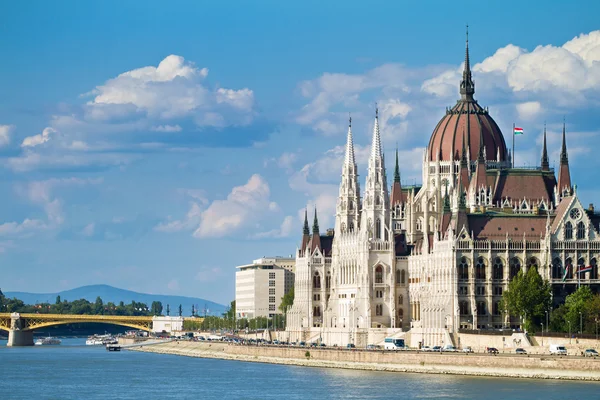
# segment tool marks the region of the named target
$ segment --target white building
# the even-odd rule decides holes
[[[599,291],[598,261],[600,257],[600,215],[583,207],[571,182],[564,125],[558,176],[549,164],[545,129],[540,167],[514,168],[503,134],[487,110],[474,99],[475,88],[471,73],[467,41],[463,78],[459,85],[460,99],[445,114],[434,129],[422,160],[423,186],[402,186],[397,151],[393,183],[389,190],[376,111],[364,191],[360,192],[351,125],[348,132],[336,210],[334,234],[320,235],[316,211],[311,235],[306,214],[301,244],[296,254],[295,301],[286,318],[290,340],[323,341],[330,344],[379,344],[385,336],[401,336],[410,330],[410,344],[456,344],[458,330],[482,330],[520,327],[520,316],[509,315],[501,307],[502,294],[519,271],[535,267],[543,278],[552,282],[554,304],[562,301],[580,285],[590,285],[594,293]]]
[[[183,324],[184,318],[179,316],[154,316],[152,319],[152,328],[153,332],[157,333],[161,333],[165,332],[167,333],[183,331]]]
[[[282,297],[294,287],[294,273],[295,259],[279,257],[265,257],[254,260],[252,264],[238,266],[236,273],[236,312],[238,318],[272,317],[277,314],[283,314],[279,309]]]

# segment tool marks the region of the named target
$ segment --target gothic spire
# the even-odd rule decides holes
[[[548,171],[549,169],[549,162],[547,150],[546,129],[546,124],[544,124],[543,143],[543,147],[541,163],[541,167],[543,171]]]
[[[400,174],[398,156],[398,150],[396,147],[395,161],[394,180],[394,182],[400,183]]]
[[[461,158],[461,167],[466,167],[468,164],[467,156],[466,141],[466,135],[464,129],[463,131],[462,151]]]
[[[470,66],[469,48],[468,33],[468,26],[467,24],[466,38],[466,42],[465,59],[462,80],[460,84],[460,88],[461,100],[466,101],[473,101],[473,95],[475,91],[474,83],[472,77]]]
[[[566,164],[568,164],[568,156],[566,142],[566,133],[565,122],[563,121],[562,141],[562,145],[560,157],[560,163],[561,165]]]
[[[317,210],[316,205],[315,207],[314,218],[313,225],[312,229],[313,235],[319,235],[319,227],[318,223]]]
[[[355,156],[353,144],[353,139],[351,126],[351,122],[352,120],[350,116],[349,119],[349,126],[347,136],[347,140],[344,165],[355,165]]]
[[[308,235],[310,234],[308,220],[307,214],[307,210],[305,207],[305,216],[303,229],[303,233],[304,235]]]
[[[375,122],[373,130],[373,134],[371,152],[371,158],[381,158],[382,154],[381,149],[381,141],[379,128],[378,117],[378,108],[376,108],[376,113]]]

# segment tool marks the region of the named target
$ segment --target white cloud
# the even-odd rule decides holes
[[[14,125],[0,125],[0,147],[3,147],[9,144],[10,144],[11,138],[11,134],[14,129]]]
[[[290,216],[286,216],[278,229],[274,229],[269,231],[259,233],[249,236],[254,239],[273,238],[283,238],[291,235],[294,224],[294,217]]]
[[[179,132],[182,130],[181,126],[177,125],[170,125],[164,124],[166,125],[160,125],[151,127],[150,130],[158,132]]]
[[[199,238],[220,237],[226,236],[233,233],[257,220],[268,210],[272,211],[278,208],[277,205],[269,200],[270,194],[270,189],[268,184],[260,175],[256,174],[251,176],[245,185],[234,187],[226,199],[213,201],[206,210],[202,212],[202,219],[200,225],[194,233],[194,236]]]
[[[86,237],[90,237],[94,235],[95,229],[95,224],[93,223],[91,223],[87,225],[82,229],[81,234]]]
[[[10,236],[19,237],[28,236],[36,232],[44,230],[48,228],[47,224],[41,220],[35,219],[24,219],[22,223],[12,222],[7,222],[0,225],[0,236]]]
[[[45,143],[49,141],[51,137],[51,135],[56,133],[56,130],[50,127],[46,127],[41,134],[36,135],[25,138],[22,143],[20,147],[34,147]]]
[[[529,101],[531,102],[520,103],[516,105],[516,107],[519,117],[523,120],[531,120],[536,118],[540,113],[542,109],[540,102],[536,101]]]
[[[174,220],[158,224],[154,229],[155,230],[161,232],[169,233],[192,230],[198,226],[201,220],[202,210],[199,204],[195,202],[192,202],[189,210],[186,215],[184,219],[180,220]]]

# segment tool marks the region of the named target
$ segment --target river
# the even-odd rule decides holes
[[[85,339],[64,339],[60,346],[6,347],[6,341],[0,341],[0,400],[58,399],[62,400],[123,399],[280,399],[288,400],[345,399],[521,399],[596,399],[600,392],[600,383],[494,378],[477,378],[458,376],[394,373],[288,366],[210,359],[192,358],[130,351],[108,352],[102,347],[85,346]]]

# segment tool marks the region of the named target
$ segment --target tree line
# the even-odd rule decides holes
[[[529,332],[549,331],[574,334],[578,332],[590,334],[597,334],[600,321],[600,295],[592,292],[589,286],[582,286],[566,297],[565,302],[556,308],[552,308],[552,287],[548,281],[542,279],[534,265],[528,269],[525,273],[521,270],[509,284],[508,290],[503,293],[501,306],[509,315],[519,317],[524,321],[523,328]]]

